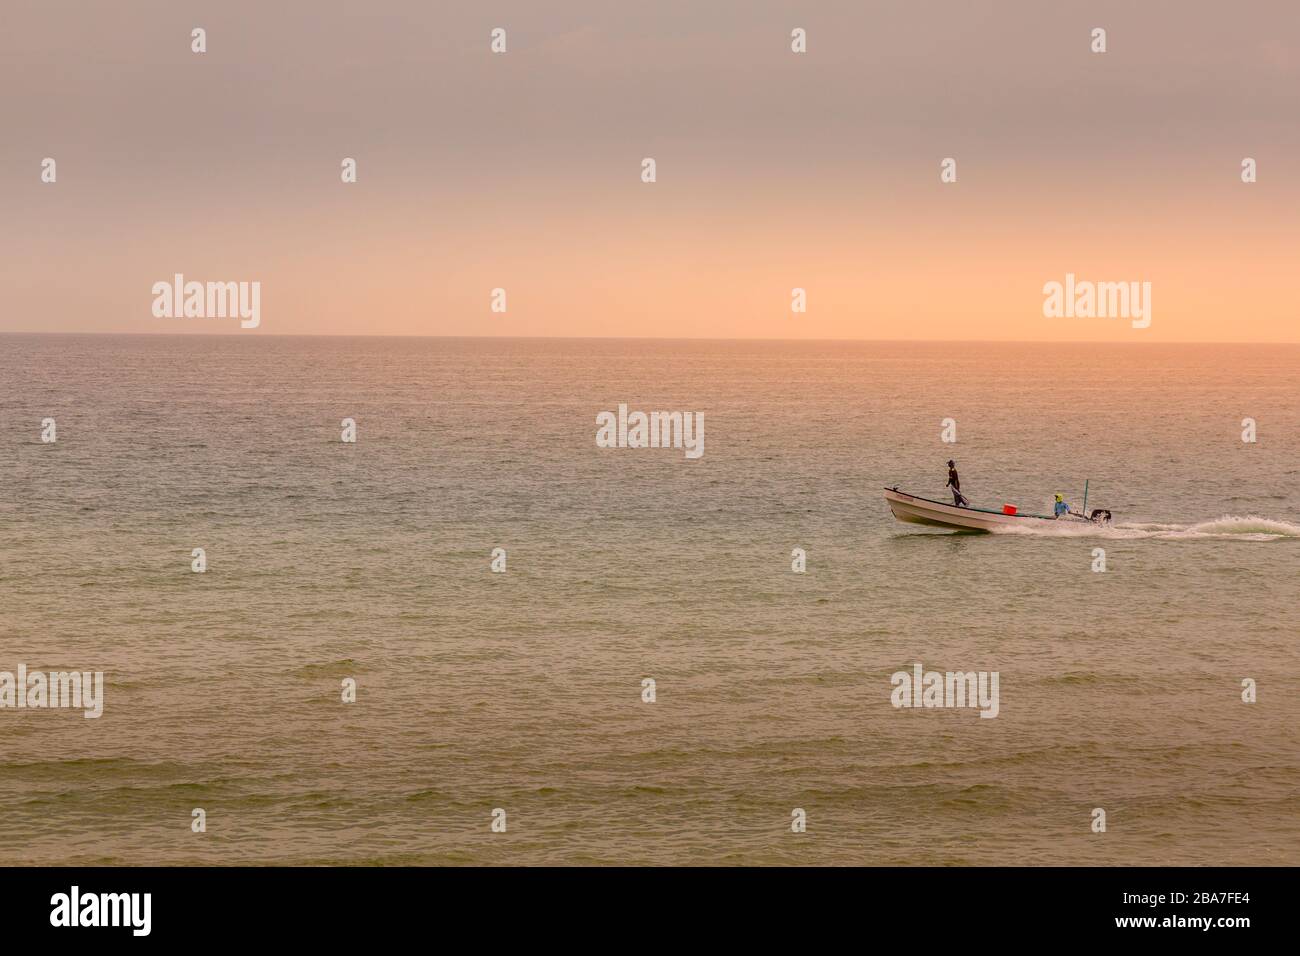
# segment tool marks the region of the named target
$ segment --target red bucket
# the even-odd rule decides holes
[[[1009,504],[1004,504],[1002,509],[1004,514],[1009,515],[1017,515],[1017,507],[1013,505]]]

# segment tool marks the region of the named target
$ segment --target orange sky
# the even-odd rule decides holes
[[[1227,18],[1195,3],[1102,4],[1047,10],[1042,3],[917,3],[867,11],[861,4],[667,3],[648,9],[575,0],[556,12],[511,2],[483,12],[414,2],[269,11],[262,5],[146,2],[105,11],[21,0],[0,42],[0,92],[10,124],[0,150],[0,331],[228,332],[232,334],[566,335],[1146,341],[1300,341],[1294,282],[1300,190],[1300,14],[1293,2],[1244,2]],[[153,318],[151,286],[179,271],[188,279],[262,282],[262,323],[255,332],[225,320]],[[1137,331],[1124,319],[1044,319],[1042,286],[1071,272],[1081,279],[1152,283],[1152,326]],[[487,35],[498,24],[508,30],[508,53],[491,55]],[[1091,27],[1108,28],[1108,53],[1089,52]],[[789,30],[807,28],[809,53],[790,53]],[[358,159],[359,183],[339,182],[342,157]],[[190,53],[189,30],[207,28],[209,52]],[[939,162],[955,156],[959,181],[940,184]],[[657,159],[658,183],[639,181],[641,157]],[[807,289],[808,313],[790,313],[790,289]],[[1259,161],[1259,182],[1240,182],[1242,157]],[[57,159],[58,183],[40,183],[41,159]],[[492,288],[507,289],[508,313],[489,311]]]

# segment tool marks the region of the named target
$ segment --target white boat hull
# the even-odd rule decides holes
[[[885,497],[895,518],[902,522],[946,528],[954,530],[991,532],[1012,527],[1050,527],[1064,522],[1092,524],[1086,519],[1075,516],[1064,516],[1060,519],[1041,515],[1023,514],[1010,515],[998,511],[969,507],[959,507],[915,496],[893,489],[885,489]]]

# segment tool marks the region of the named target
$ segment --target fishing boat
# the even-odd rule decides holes
[[[1068,524],[1105,526],[1111,522],[1111,512],[1096,508],[1089,514],[1086,509],[1086,495],[1083,515],[1069,512],[1058,517],[1020,512],[1014,506],[1004,505],[1001,511],[970,506],[958,506],[902,492],[896,487],[885,489],[885,497],[895,518],[901,522],[919,524],[961,531],[992,532],[1014,527],[1049,528]]]

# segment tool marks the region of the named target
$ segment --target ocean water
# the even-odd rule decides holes
[[[8,864],[1300,864],[1300,612],[1300,346],[1141,346],[269,337],[0,335],[0,669],[104,671],[105,712],[0,709],[0,834]],[[1043,511],[1054,492],[1115,512],[1112,529],[959,536],[895,523],[880,493],[885,484],[941,499],[950,456],[974,504]],[[995,720],[968,709],[894,709],[890,675],[919,661],[928,669],[998,671],[1001,703]],[[618,408],[704,412],[706,453],[595,447],[595,415]],[[507,572],[489,571],[492,549],[507,549]],[[339,441],[345,417],[359,426],[355,445]],[[807,550],[807,573],[791,572],[793,548]],[[807,811],[807,833],[790,831],[794,807]],[[207,549],[207,573],[189,570],[196,547]],[[57,420],[57,443],[40,441],[44,418]],[[1257,420],[1258,442],[1241,441],[1244,417]],[[357,702],[341,702],[341,681],[357,680]],[[956,420],[957,443],[940,441],[943,419]],[[207,832],[191,832],[192,809],[206,810]],[[1258,702],[1241,701],[1244,678],[1257,681]],[[1107,810],[1107,832],[1090,831],[1096,807]],[[491,832],[493,809],[506,810],[507,832]],[[656,701],[641,701],[643,678],[656,681]],[[1105,548],[1107,571],[1093,573],[1094,548]]]

